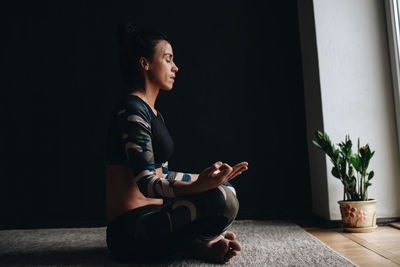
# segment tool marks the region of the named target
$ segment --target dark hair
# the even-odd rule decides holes
[[[152,62],[155,50],[155,47],[159,41],[164,40],[168,41],[170,43],[166,35],[160,32],[148,29],[136,30],[130,22],[123,21],[118,24],[117,35],[117,39],[119,46],[119,60],[122,77],[128,88],[128,93],[137,90],[144,90],[144,79],[141,67],[138,60],[143,56]]]

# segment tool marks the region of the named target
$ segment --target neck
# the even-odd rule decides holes
[[[160,90],[160,89],[154,86],[152,86],[146,82],[145,90],[143,91],[136,91],[130,94],[135,95],[141,98],[154,110],[155,103]]]
[[[152,89],[150,90],[146,89],[144,95],[145,100],[146,100],[150,107],[154,108],[157,97],[159,93],[159,89]]]
[[[145,88],[144,95],[145,99],[151,108],[154,110],[155,103],[160,90],[157,86],[152,83],[147,75],[145,75]]]

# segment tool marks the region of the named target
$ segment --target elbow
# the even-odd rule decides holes
[[[148,170],[142,170],[138,171],[136,170],[132,170],[133,178],[134,181],[137,187],[142,195],[147,198],[155,198],[154,193],[153,195],[153,190],[151,190],[151,186],[156,178],[157,178],[152,171]]]
[[[157,179],[160,179],[154,175],[149,176],[151,177],[145,177],[136,180],[136,183],[140,192],[142,193],[144,197],[149,198],[161,198],[161,197],[157,195],[154,189],[154,185]]]
[[[167,179],[162,179],[153,174],[152,174],[145,177],[143,177],[137,180],[137,184],[140,191],[145,197],[150,198],[161,198],[166,197],[171,198],[175,197],[175,194],[173,189],[173,185],[175,181],[165,180]]]
[[[144,187],[137,183],[137,186],[141,194],[146,198],[154,198],[148,194],[148,192]]]
[[[136,175],[135,180],[139,190],[145,197],[150,198],[176,197],[175,196],[173,188],[174,181],[169,180],[158,178],[160,177],[156,176],[154,171],[147,170],[143,170]]]

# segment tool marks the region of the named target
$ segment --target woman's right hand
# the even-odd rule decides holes
[[[234,178],[240,174],[244,171],[248,169],[248,162],[243,162],[239,163],[232,167],[225,163],[218,161],[211,166],[203,170],[199,175],[196,181],[192,183],[194,193],[201,193],[217,187]]]

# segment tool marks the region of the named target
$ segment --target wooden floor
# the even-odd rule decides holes
[[[357,265],[363,267],[400,266],[400,229],[390,226],[378,226],[375,232],[365,233],[347,233],[338,228],[330,229],[323,229],[313,226],[300,226],[305,230],[316,237],[331,248]]]

